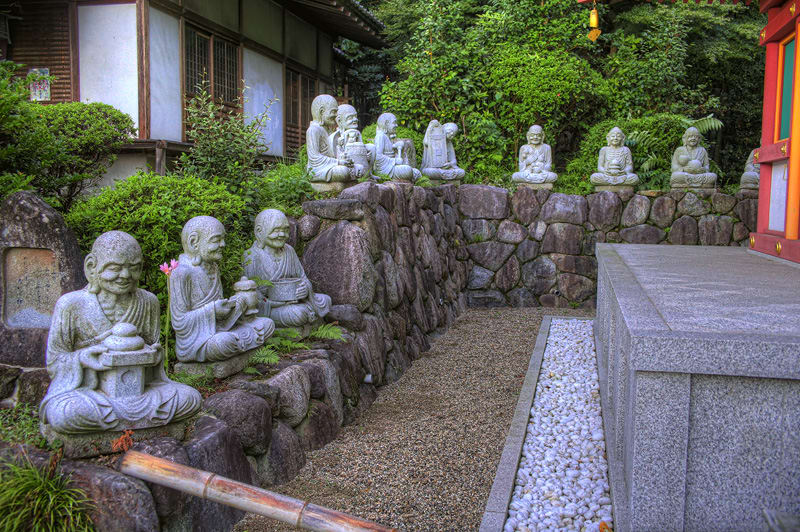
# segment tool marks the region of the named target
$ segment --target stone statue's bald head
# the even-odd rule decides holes
[[[396,116],[392,113],[383,113],[378,117],[377,124],[377,129],[381,130],[385,132],[389,130],[392,122],[396,123]]]
[[[682,137],[682,139],[685,146],[690,136],[696,136],[699,140],[702,136],[697,128],[692,126],[692,127],[687,128],[685,132]]]
[[[141,268],[143,257],[141,247],[134,237],[127,233],[115,230],[101,234],[94,242],[91,250],[84,262],[84,272],[89,284],[89,290],[95,294],[100,290],[99,278],[106,267],[112,264],[114,268],[125,267],[129,269],[132,280],[132,288],[135,289],[141,274]]]
[[[325,110],[338,107],[337,101],[333,96],[326,94],[317,95],[312,102],[311,109],[312,119],[320,123],[324,122],[323,118],[323,114]]]
[[[621,141],[620,145],[624,144],[626,137],[622,130],[618,127],[614,126],[609,132],[606,137],[608,143],[610,144],[611,140],[611,137],[616,134],[620,136],[621,137]]]
[[[350,129],[359,127],[358,126],[357,110],[351,105],[347,104],[343,104],[338,106],[336,121],[340,129]]]
[[[275,209],[267,209],[260,212],[255,219],[255,226],[254,231],[256,239],[262,247],[268,245],[273,248],[278,247],[282,247],[288,239],[289,223],[288,219],[282,211]]]
[[[225,229],[221,222],[215,218],[210,216],[198,216],[189,220],[184,226],[181,235],[181,239],[184,252],[189,255],[194,259],[199,259],[202,254],[203,261],[210,258],[218,260],[221,258],[221,253],[215,248],[212,256],[205,256],[209,255],[201,244],[212,239],[218,239],[222,242],[220,248],[224,246],[224,241]],[[200,262],[198,260],[194,260],[195,264]]]

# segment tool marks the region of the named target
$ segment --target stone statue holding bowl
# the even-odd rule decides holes
[[[244,269],[247,276],[252,279],[269,280],[272,286],[259,286],[262,295],[259,314],[270,318],[279,327],[287,327],[302,328],[313,324],[330,311],[331,299],[328,295],[314,293],[310,282],[295,251],[287,242],[289,234],[289,223],[284,213],[275,209],[267,209],[258,214],[255,221],[255,240],[251,248],[244,253]]]
[[[214,369],[215,376],[224,377],[242,370],[247,363],[247,352],[262,346],[274,330],[275,325],[269,318],[256,316],[257,299],[253,294],[256,283],[249,283],[246,278],[239,281],[234,287],[236,294],[228,299],[224,298],[219,271],[219,264],[224,246],[225,229],[217,219],[209,216],[197,216],[188,221],[183,228],[181,236],[184,252],[180,257],[178,266],[170,276],[172,326],[176,336],[176,355],[182,363],[215,363],[237,358],[237,364],[221,365]],[[193,371],[194,367],[186,364],[180,370]],[[202,367],[198,372],[206,371]]]
[[[700,145],[701,136],[696,127],[688,127],[683,136],[683,146],[678,147],[674,152],[671,163],[672,174],[670,181],[671,188],[715,188],[717,176],[715,173],[710,172],[708,155],[706,149]]]
[[[375,170],[388,176],[393,180],[413,182],[421,175],[419,171],[408,164],[404,164],[401,152],[403,148],[402,143],[395,143],[396,136],[397,120],[393,113],[383,113],[378,117],[375,139],[376,155]]]
[[[639,182],[639,178],[633,171],[633,159],[630,149],[624,145],[625,135],[619,127],[613,127],[606,136],[607,146],[601,148],[598,158],[598,171],[591,175],[590,182],[601,188],[616,188],[631,187]]]
[[[137,241],[129,234],[119,231],[111,231],[98,236],[84,262],[87,288],[62,295],[56,304],[48,337],[46,359],[51,382],[40,406],[40,418],[45,436],[51,431],[61,435],[77,435],[110,431],[136,430],[162,426],[187,418],[199,410],[203,398],[194,388],[170,380],[164,370],[163,351],[159,342],[160,324],[160,308],[156,296],[137,287],[142,271],[142,251]]]
[[[527,135],[528,144],[521,146],[519,154],[519,171],[512,174],[512,181],[527,185],[535,185],[535,188],[551,188],[558,175],[552,171],[552,154],[550,146],[544,143],[544,135],[542,127],[538,125],[534,125],[529,128]]]
[[[356,179],[372,176],[372,172],[376,154],[374,144],[365,144],[358,128],[359,123],[357,111],[352,105],[344,104],[338,106],[336,117],[337,129],[330,136],[330,143],[336,151],[338,159],[351,160],[353,164],[351,175]]]
[[[312,120],[306,132],[306,142],[308,158],[307,169],[309,173],[312,188],[317,191],[342,191],[349,183],[354,183],[365,174],[363,168],[356,168],[353,161],[344,153],[338,154],[338,145],[331,142],[331,135],[337,125],[338,104],[334,96],[323,94],[314,98],[311,107]]]

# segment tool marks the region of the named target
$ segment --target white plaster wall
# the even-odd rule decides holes
[[[181,52],[179,38],[179,19],[151,7],[149,15],[150,26],[149,30],[150,40],[150,138],[163,140],[182,141],[182,124],[181,107],[182,109],[180,58]]]
[[[79,60],[80,90],[81,100],[87,102],[101,102],[111,105],[130,116],[137,128],[139,119],[136,25],[136,17],[135,4],[115,4],[115,5],[78,5]]]
[[[270,119],[262,129],[262,140],[269,147],[268,154],[279,156],[284,155],[283,144],[283,92],[283,69],[281,63],[244,47],[243,56],[243,70],[246,89],[244,93],[245,101],[244,110],[246,115],[251,117],[263,112],[265,103],[273,97],[279,99],[270,108],[269,115]]]
[[[91,195],[99,193],[101,188],[115,185],[119,181],[124,180],[141,170],[147,170],[153,166],[154,162],[151,155],[149,158],[147,153],[124,153],[119,154],[113,165],[109,169],[94,189],[87,192]]]

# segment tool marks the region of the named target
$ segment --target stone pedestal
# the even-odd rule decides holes
[[[671,190],[678,191],[688,191],[698,193],[705,195],[710,195],[716,192],[716,187],[697,187],[671,186]]]
[[[604,191],[621,192],[632,193],[634,189],[634,186],[624,185],[595,185],[594,190],[597,192]]]
[[[190,375],[205,375],[209,373],[215,378],[225,378],[240,372],[246,368],[250,357],[256,350],[252,350],[223,361],[209,362],[177,362],[174,367],[175,373],[186,373]]]
[[[534,183],[520,182],[516,182],[518,187],[525,187],[536,190],[542,189],[543,190],[553,190],[553,183]]]
[[[800,347],[800,268],[766,259],[739,247],[663,246],[597,243],[598,287],[597,317],[594,324],[604,427],[614,511],[614,530],[621,532],[660,530],[766,530],[762,509],[766,508],[796,514],[800,513],[800,483],[796,480],[800,454],[800,368],[796,362]]]
[[[429,178],[430,181],[433,186],[437,186],[451,184],[456,186],[460,186],[461,184],[461,180],[451,180],[435,179]]]
[[[346,188],[356,185],[357,183],[356,181],[346,182],[315,182],[310,182],[310,183],[313,190],[317,192],[326,193],[338,193],[342,191]]]
[[[79,435],[64,435],[53,430],[49,424],[40,424],[40,431],[50,444],[59,441],[63,444],[64,456],[68,458],[86,458],[118,452],[113,449],[113,443],[125,434],[121,431],[113,431],[83,434]],[[133,430],[130,437],[133,442],[143,441],[166,436],[182,441],[185,437],[186,430],[192,418],[160,426]]]

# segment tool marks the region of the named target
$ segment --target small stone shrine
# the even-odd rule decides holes
[[[176,372],[203,374],[210,368],[213,375],[218,378],[227,377],[246,368],[252,350],[261,347],[274,330],[275,325],[271,319],[257,316],[258,299],[255,295],[255,284],[244,278],[234,285],[236,292],[231,298],[224,299],[219,271],[219,264],[224,246],[225,229],[217,219],[209,216],[198,216],[188,221],[182,231],[181,238],[184,252],[179,259],[179,264],[169,277],[171,297],[170,306],[172,324],[176,338],[176,354],[179,361],[175,367]]]
[[[598,171],[591,175],[590,182],[595,185],[595,190],[601,191],[606,190],[618,191],[625,190],[632,190],[634,185],[638,184],[639,178],[633,171],[633,161],[630,149],[624,143],[626,138],[620,127],[613,127],[606,136],[607,146],[601,148],[598,158]]]
[[[671,188],[688,188],[715,189],[717,176],[709,170],[709,160],[706,149],[700,145],[701,136],[696,127],[688,127],[683,136],[683,145],[677,148],[673,155],[671,163],[672,174],[670,181]]]
[[[740,184],[740,189],[751,189],[758,190],[760,181],[760,164],[756,161],[755,156],[756,149],[750,151],[750,153],[745,164],[744,171],[741,177]]]
[[[190,416],[199,410],[203,398],[194,388],[168,380],[163,363],[163,352],[159,343],[160,309],[156,296],[137,287],[142,271],[142,252],[138,243],[130,234],[112,230],[98,237],[85,261],[86,287],[61,296],[55,306],[47,346],[47,368],[52,381],[40,406],[41,431],[50,442],[56,439],[63,440],[67,456],[91,456],[112,451],[110,442],[119,436],[119,431],[163,428],[159,431],[146,431],[138,435],[143,439],[163,433],[181,438],[184,426],[174,423]]]
[[[454,184],[459,185],[465,174],[464,170],[458,167],[452,140],[458,131],[458,126],[454,123],[447,123],[442,125],[436,120],[431,120],[427,128],[423,141],[423,156],[421,173],[429,178],[434,185],[443,184]]]
[[[307,168],[310,175],[311,186],[317,192],[338,192],[353,184],[366,173],[363,166],[356,166],[352,158],[348,157],[345,150],[340,155],[332,137],[336,134],[338,107],[336,99],[332,95],[323,94],[317,96],[312,102],[311,110],[312,120],[306,132],[306,142],[308,159]],[[352,135],[350,139],[354,142],[360,142],[360,133],[357,141]]]
[[[380,173],[389,176],[392,180],[413,182],[421,175],[419,170],[404,162],[402,154],[404,143],[396,141],[397,118],[391,113],[384,113],[378,117],[375,140],[376,157],[375,164],[375,170]]]
[[[289,223],[285,214],[278,210],[269,209],[260,212],[255,221],[255,240],[251,248],[244,253],[244,271],[249,278],[270,281],[271,286],[259,286],[259,315],[271,318],[277,327],[289,327],[296,328],[306,337],[312,326],[319,322],[331,309],[331,299],[328,295],[314,293],[311,282],[305,274],[303,267],[295,251],[287,242],[289,234]]]
[[[557,174],[552,171],[552,156],[551,147],[543,142],[544,138],[543,129],[538,125],[534,125],[529,128],[527,135],[528,143],[522,146],[519,153],[519,171],[512,174],[512,181],[531,188],[552,189],[553,185],[557,178]]]
[[[28,367],[44,367],[47,335],[54,306],[61,295],[80,288],[85,284],[82,258],[75,235],[66,225],[61,215],[31,192],[18,192],[8,197],[0,206],[0,318],[0,364]]]

